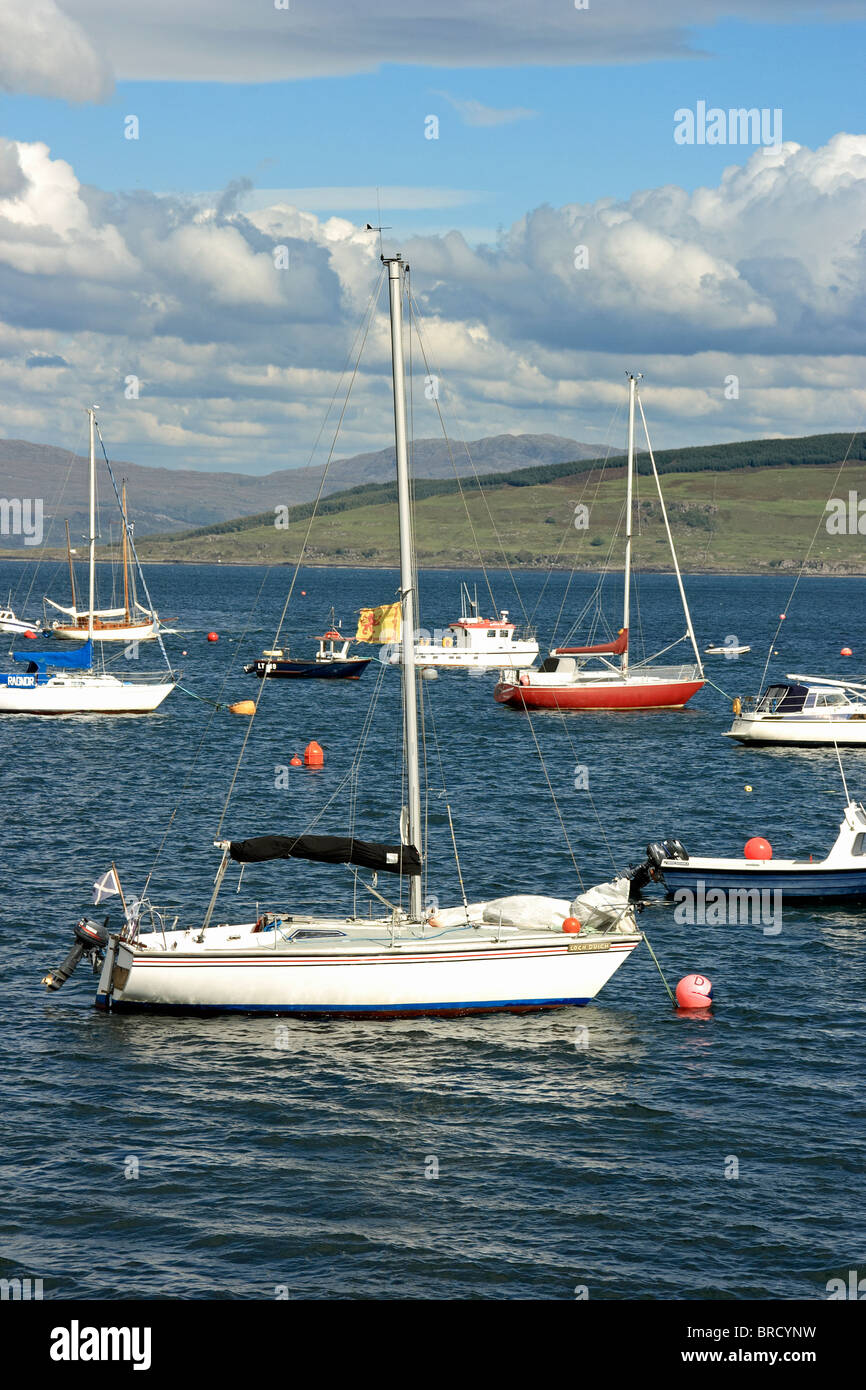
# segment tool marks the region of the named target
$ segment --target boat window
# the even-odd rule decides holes
[[[299,929],[293,933],[289,940],[296,940],[323,939],[330,938],[344,938],[348,934],[340,930],[318,929]]]
[[[861,832],[855,836],[851,850],[852,855],[862,855],[864,852],[864,841],[866,841],[866,833]]]
[[[498,634],[495,629],[488,629],[486,634],[488,638],[496,638]]]
[[[557,658],[549,656],[540,664],[539,671],[543,673],[551,673],[557,671],[559,666],[559,662]]]
[[[498,635],[502,638],[507,638],[509,634],[507,629],[499,631]]]
[[[842,692],[818,692],[815,696],[815,707],[839,706],[848,703],[847,699]]]
[[[776,713],[781,714],[802,712],[808,692],[806,687],[795,685],[790,686],[782,685],[775,685],[768,688],[759,701],[757,710],[762,713]]]

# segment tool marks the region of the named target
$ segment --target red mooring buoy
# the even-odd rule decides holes
[[[214,631],[212,631],[207,634],[207,641],[213,643],[217,642],[219,639],[219,635]]]
[[[751,860],[771,860],[773,852],[770,843],[763,837],[757,836],[749,839],[744,847],[744,858]]]
[[[699,974],[692,974],[681,979],[676,988],[675,994],[677,1005],[682,1009],[702,1009],[710,1007],[712,1003],[712,982],[706,977]]]
[[[304,762],[305,766],[313,768],[319,768],[323,766],[324,760],[324,754],[322,749],[318,742],[312,740],[306,747],[304,751]]]

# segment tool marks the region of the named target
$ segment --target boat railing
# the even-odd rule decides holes
[[[687,681],[701,679],[701,673],[696,663],[686,663],[678,665],[659,665],[651,662],[630,664],[629,670],[632,675],[650,675],[656,678],[672,681]]]

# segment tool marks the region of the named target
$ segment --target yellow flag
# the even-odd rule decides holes
[[[361,608],[359,615],[358,626],[355,638],[355,642],[374,643],[394,643],[401,639],[401,604],[397,602],[392,604],[380,606],[376,608]]]

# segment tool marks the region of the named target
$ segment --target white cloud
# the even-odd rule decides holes
[[[603,445],[627,367],[646,372],[646,398],[659,446],[771,434],[814,433],[863,426],[866,325],[866,136],[839,135],[818,151],[789,144],[725,171],[718,185],[689,192],[674,186],[640,191],[628,199],[533,209],[490,245],[470,246],[459,232],[414,238],[404,246],[425,323],[425,342],[452,434],[469,438],[506,431],[557,433]],[[38,143],[0,147],[0,421],[4,434],[67,443],[84,400],[99,399],[115,452],[145,462],[265,471],[306,461],[342,379],[378,270],[378,240],[353,221],[280,205],[243,213],[233,195],[202,202],[145,193],[109,195],[80,184],[71,166]],[[390,432],[388,330],[383,296],[350,402],[338,451],[341,456],[387,444]],[[437,419],[416,382],[416,433],[435,435]],[[142,381],[137,402],[123,397],[129,373]],[[274,247],[289,247],[290,269],[276,268]],[[725,398],[725,378],[739,377],[739,399]],[[588,247],[588,268],[575,267],[575,246]]]
[[[81,25],[52,0],[0,0],[0,88],[8,92],[60,98],[75,102],[100,101],[108,96],[113,86],[107,61],[93,45]],[[117,23],[117,9],[115,5],[113,22]]]
[[[536,117],[537,112],[523,107],[497,108],[487,106],[475,99],[457,97],[446,91],[438,91],[433,94],[444,97],[458,113],[465,124],[471,126],[494,127]]]

